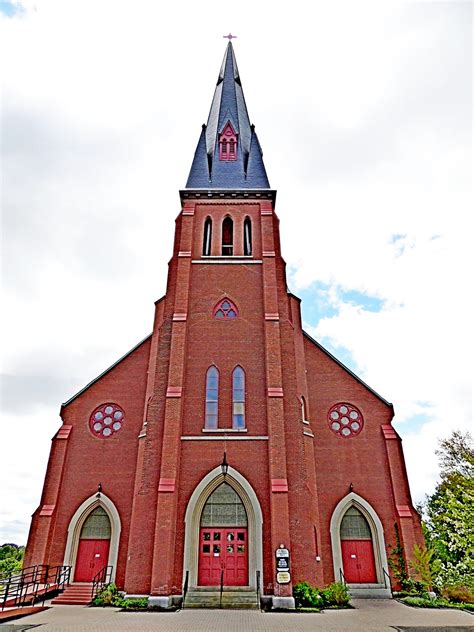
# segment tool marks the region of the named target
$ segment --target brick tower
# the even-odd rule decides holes
[[[400,441],[391,424],[394,408],[302,330],[299,299],[288,292],[275,211],[276,192],[269,185],[256,132],[249,119],[233,48],[229,41],[218,79],[207,124],[203,126],[186,186],[180,193],[181,201],[165,296],[156,302],[153,333],[61,407],[63,424],[54,439],[41,503],[33,518],[27,550],[27,563],[71,564],[75,581],[88,581],[105,564],[111,565],[114,581],[130,595],[149,595],[150,602],[166,606],[181,599],[185,584],[192,604],[211,600],[222,585],[230,605],[257,591],[277,607],[293,607],[292,584],[305,579],[319,585],[346,580],[355,595],[389,596],[387,546],[394,543],[397,526],[407,557],[421,537],[419,518],[412,505]]]

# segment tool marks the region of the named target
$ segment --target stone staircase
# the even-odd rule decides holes
[[[73,583],[68,585],[64,591],[51,601],[51,605],[88,605],[91,600],[92,583]]]
[[[195,588],[187,593],[185,601],[184,608],[188,609],[193,608],[202,608],[211,609],[215,608],[234,609],[259,609],[260,604],[257,604],[257,596],[255,590],[251,590],[247,587],[240,589],[224,590],[222,593],[222,605],[220,598],[220,590],[215,588]]]
[[[378,584],[375,583],[371,584],[347,584],[350,594],[353,599],[392,599],[392,594],[390,588],[388,588],[383,584]]]

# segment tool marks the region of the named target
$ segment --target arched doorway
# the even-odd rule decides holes
[[[377,583],[375,561],[371,531],[368,522],[356,506],[351,506],[345,513],[341,523],[340,533],[343,570],[344,576],[347,582],[351,584],[358,584]]]
[[[199,564],[201,521],[204,507],[212,493],[223,483],[228,484],[237,494],[245,509],[247,520],[247,538],[246,545],[248,569],[247,579],[249,590],[256,590],[258,576],[261,588],[263,565],[263,535],[262,531],[263,519],[260,504],[254,490],[246,478],[229,464],[228,473],[224,476],[219,465],[205,475],[195,488],[188,502],[185,515],[185,535],[183,569],[183,577],[189,577],[188,589],[192,590],[199,586]]]
[[[98,570],[106,565],[111,566],[111,581],[115,580],[121,530],[121,522],[119,513],[112,500],[102,492],[99,498],[98,494],[94,494],[82,502],[73,515],[69,523],[63,565],[73,567],[73,581],[89,581],[80,579],[81,574],[77,575],[77,564],[80,545],[83,533],[83,528],[87,520],[93,513],[96,508],[100,508],[105,511],[109,520],[110,528],[108,556],[108,560],[103,558],[102,553],[100,558],[94,558],[101,561],[102,565]],[[87,536],[87,531],[84,532]]]
[[[248,524],[247,515],[243,502],[235,490],[228,483],[222,482],[209,496],[202,511],[200,524],[198,584],[202,586],[218,586],[222,582],[226,586],[248,586]]]
[[[90,582],[101,569],[108,564],[111,532],[111,525],[109,517],[103,507],[99,506],[90,512],[82,527],[79,540],[76,562],[75,577],[75,582]]]
[[[386,549],[383,526],[374,508],[362,497],[353,491],[340,500],[334,509],[330,523],[331,540],[335,581],[341,581],[343,573],[346,582],[353,586],[368,584],[376,584],[381,587],[385,586],[385,579],[389,572],[386,553]],[[389,588],[386,596],[390,596]]]

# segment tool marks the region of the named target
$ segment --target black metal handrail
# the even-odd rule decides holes
[[[383,572],[384,584],[385,588],[389,587],[392,597],[393,595],[392,582],[389,574],[385,568],[383,568]],[[388,587],[387,584],[387,579],[388,581]]]
[[[14,575],[10,574],[7,578],[0,580],[0,601],[3,611],[9,601],[12,605],[17,607],[35,603],[39,593],[43,594],[43,604],[48,593],[54,590],[63,590],[66,584],[69,583],[71,566],[64,566],[37,565],[24,568],[21,573]]]
[[[260,610],[260,570],[256,570],[256,592],[257,602],[257,606]]]
[[[339,570],[341,584],[342,582],[345,585],[347,585],[347,583],[343,572],[341,568]]]
[[[224,575],[224,571],[222,568],[220,578],[220,593],[219,608],[222,608],[222,599],[223,587]]]
[[[184,609],[185,605],[185,601],[188,589],[189,579],[189,570],[186,570],[185,576],[185,580],[183,586],[183,596],[182,609]]]
[[[91,596],[91,601],[95,597],[106,584],[110,583],[112,574],[113,566],[104,566],[94,577],[92,581]]]

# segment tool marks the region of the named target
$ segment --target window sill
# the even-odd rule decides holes
[[[236,429],[232,428],[221,428],[211,429],[203,428],[201,432],[208,433],[245,433],[247,432],[247,428]]]
[[[253,255],[240,255],[234,254],[236,255],[201,255],[202,260],[203,259],[232,259],[236,258],[251,259],[253,258]]]

